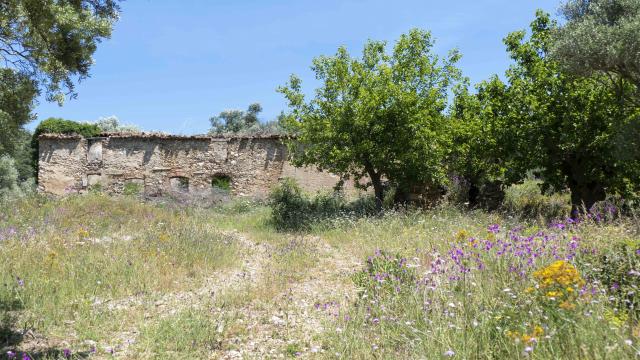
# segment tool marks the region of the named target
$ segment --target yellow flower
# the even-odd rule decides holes
[[[463,229],[461,229],[455,234],[455,238],[457,242],[462,242],[466,240],[470,237],[470,233]]]
[[[563,260],[559,260],[544,268],[533,273],[534,278],[538,280],[539,284],[542,288],[554,286],[568,287],[571,286],[580,286],[584,285],[584,281],[581,277],[577,269],[571,264]]]
[[[79,230],[78,228],[77,234],[78,238],[82,240],[87,238],[89,237],[89,233],[86,229],[80,228]]]
[[[546,293],[546,296],[549,298],[557,298],[562,296],[562,293],[559,291],[550,291]]]
[[[544,330],[541,326],[537,325],[534,328],[533,332],[533,336],[537,338],[542,337],[540,336],[544,335]]]
[[[565,300],[566,301],[564,301],[558,305],[561,308],[565,310],[572,310],[575,308],[575,304],[574,304],[570,302]]]

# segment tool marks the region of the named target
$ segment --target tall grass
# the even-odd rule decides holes
[[[196,287],[200,279],[214,271],[233,264],[236,258],[237,244],[209,222],[205,211],[198,210],[185,210],[148,205],[129,198],[112,198],[93,194],[56,200],[37,197],[12,203],[2,208],[0,235],[0,311],[12,315],[14,332],[20,328],[55,337],[71,333],[77,342],[104,339],[116,330],[120,330],[141,319],[142,314],[125,311],[110,311],[106,304],[133,296],[141,297]]]
[[[338,246],[342,246],[365,259],[362,270],[353,277],[360,290],[358,300],[340,312],[337,323],[329,319],[324,346],[331,358],[416,358],[519,359],[631,358],[638,356],[640,333],[635,307],[640,278],[636,275],[640,262],[640,243],[628,220],[609,222],[556,223],[551,227],[493,219],[480,215],[473,222],[464,214],[439,210],[429,213],[403,215],[374,220],[364,219],[347,227],[324,232]],[[561,260],[566,267],[552,271],[549,266]],[[574,268],[578,276],[569,282],[563,280]],[[553,274],[547,284],[542,274]]]

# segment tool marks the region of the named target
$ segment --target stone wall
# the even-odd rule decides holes
[[[39,190],[46,193],[61,195],[74,192],[83,192],[92,187],[99,187],[111,193],[122,193],[129,184],[134,184],[150,196],[166,194],[171,192],[206,193],[212,191],[212,180],[216,177],[230,179],[231,193],[240,196],[264,197],[281,178],[288,177],[296,179],[303,189],[312,192],[332,189],[339,180],[337,176],[309,168],[295,168],[287,160],[287,150],[278,136],[221,138],[206,136],[178,136],[154,134],[108,134],[94,138],[46,134],[39,137],[39,172],[38,176]],[[345,190],[353,192],[353,184],[345,184]]]

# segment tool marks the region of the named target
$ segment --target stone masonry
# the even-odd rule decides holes
[[[310,192],[332,189],[339,180],[338,176],[308,168],[297,168],[289,164],[286,147],[278,136],[247,137],[178,136],[174,135],[135,133],[121,133],[89,138],[73,135],[44,134],[39,137],[39,162],[38,187],[41,192],[59,195],[86,191],[92,187],[99,187],[111,193],[122,193],[128,183],[134,184],[148,196],[162,195],[173,192],[205,194],[211,191],[214,179],[225,179],[229,181],[232,194],[240,196],[264,197],[281,178],[288,177],[295,179],[303,189]],[[352,184],[345,184],[345,190],[353,189]]]

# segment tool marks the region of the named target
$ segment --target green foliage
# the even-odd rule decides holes
[[[33,0],[17,0],[0,2],[0,58],[6,67],[18,70],[46,89],[47,99],[63,102],[65,93],[74,93],[74,80],[87,78],[93,61],[92,56],[101,40],[110,36],[113,24],[118,18],[118,6],[116,0],[67,0],[55,1]]]
[[[640,240],[627,240],[620,242],[615,242],[612,246],[608,246],[600,252],[588,253],[583,253],[579,261],[589,265],[584,267],[591,270],[586,275],[601,282],[613,297],[610,304],[621,313],[630,315],[634,322],[640,320],[640,299],[637,295],[638,289],[640,289]]]
[[[44,120],[37,126],[33,135],[33,139],[37,139],[39,135],[48,133],[53,134],[75,134],[80,135],[86,138],[94,137],[100,134],[101,130],[98,125],[89,123],[83,123],[57,118],[49,118]]]
[[[49,133],[54,134],[75,134],[80,135],[86,138],[93,137],[99,135],[101,132],[100,128],[95,124],[87,123],[81,123],[69,120],[58,118],[49,118],[39,123],[34,132],[31,139],[32,159],[33,168],[37,170],[39,146],[39,141],[38,139],[40,135]]]
[[[306,195],[293,179],[287,178],[271,191],[269,202],[271,209],[271,221],[278,230],[290,230],[294,231],[308,229],[313,225],[328,220],[352,216],[360,217],[375,214],[377,210],[376,203],[367,198],[362,198],[349,203],[340,193],[319,193],[312,197]]]
[[[137,126],[131,125],[121,124],[116,116],[109,116],[107,117],[101,117],[95,124],[99,127],[102,132],[108,132],[112,133],[121,132],[129,132],[134,133],[142,131]]]
[[[17,170],[13,159],[7,155],[2,155],[0,158],[0,199],[4,199],[8,197],[18,196],[21,195],[21,191],[18,179],[19,175]]]
[[[231,189],[231,178],[227,175],[221,174],[217,174],[219,175],[215,175],[212,179],[211,184],[214,189],[221,190],[225,192],[229,192]]]
[[[285,352],[287,356],[293,358],[297,357],[301,354],[302,350],[301,346],[299,344],[295,343],[292,343],[288,344],[285,350]]]
[[[497,106],[487,99],[497,102],[506,87],[496,76],[479,85],[476,94],[470,93],[466,82],[454,89],[454,99],[450,114],[452,129],[452,146],[448,161],[451,170],[454,175],[450,189],[458,192],[452,195],[459,201],[467,203],[471,207],[488,205],[482,201],[484,195],[482,189],[491,189],[504,180],[510,166],[509,157],[503,156],[502,149],[503,144],[499,136],[500,132],[499,123],[487,120],[499,115]]]
[[[16,156],[22,147],[23,143],[23,135],[25,131],[22,126],[33,120],[34,116],[31,112],[34,105],[35,98],[38,94],[37,88],[34,82],[25,74],[19,73],[12,69],[0,68],[0,155],[5,154]]]
[[[132,182],[126,182],[124,185],[123,191],[123,195],[129,196],[133,196],[138,195],[142,192],[143,188],[143,185],[138,183]]]
[[[567,21],[565,25],[561,27],[556,35],[557,40],[552,48],[553,56],[569,71],[576,74],[589,76],[595,72],[615,74],[635,84],[635,100],[640,102],[640,55],[640,11],[640,0],[570,0],[563,3],[562,12]]]
[[[353,280],[360,292],[360,297],[367,298],[372,295],[374,299],[382,298],[388,296],[396,296],[403,292],[414,290],[417,277],[414,269],[407,267],[407,259],[397,254],[393,255],[383,250],[377,250],[373,256],[368,257],[365,268],[353,275]]]
[[[582,78],[573,76],[563,71],[559,64],[547,56],[553,43],[552,35],[557,26],[546,13],[538,12],[536,18],[531,24],[531,34],[527,39],[525,30],[510,33],[505,40],[509,54],[515,63],[506,73],[508,83],[504,84],[496,78],[479,85],[478,96],[482,111],[478,115],[486,125],[496,133],[499,158],[505,159],[504,175],[509,183],[520,182],[529,169],[540,169],[545,189],[570,189],[572,205],[577,208],[584,204],[588,209],[597,201],[604,200],[606,193],[627,195],[636,192],[640,183],[640,152],[636,149],[638,140],[624,134],[637,132],[638,124],[634,119],[638,114],[638,109],[624,105],[619,94],[603,84],[599,77]]]
[[[210,118],[211,128],[209,133],[219,135],[262,135],[281,134],[285,132],[280,126],[279,120],[265,122],[261,123],[258,118],[259,113],[263,110],[259,103],[250,104],[246,111],[238,110],[225,110],[218,115]]]
[[[538,219],[550,220],[562,218],[566,218],[570,213],[571,209],[569,198],[566,194],[561,193],[543,194],[541,189],[543,184],[542,180],[526,179],[521,183],[512,185],[506,188],[503,208],[508,214],[516,216],[520,218],[537,220]]]
[[[383,179],[387,179],[402,195],[420,188],[437,188],[446,182],[445,158],[450,148],[449,128],[443,112],[447,106],[448,93],[453,83],[460,79],[460,71],[454,66],[461,56],[455,50],[442,60],[433,53],[434,42],[429,32],[415,29],[400,37],[389,55],[386,51],[386,42],[370,41],[364,47],[362,58],[353,58],[342,46],[334,56],[321,56],[314,59],[312,68],[321,84],[310,101],[305,101],[300,79],[293,74],[286,85],[278,89],[289,102],[290,112],[283,117],[283,124],[296,138],[289,146],[297,165],[313,165],[341,176],[367,180],[366,187],[373,186],[377,200],[381,204],[384,197]]]
[[[270,195],[270,204],[272,212],[272,220],[277,229],[284,230],[294,230],[299,229],[306,225],[307,219],[310,215],[310,205],[308,200],[294,180],[286,178],[278,186],[274,188]]]

